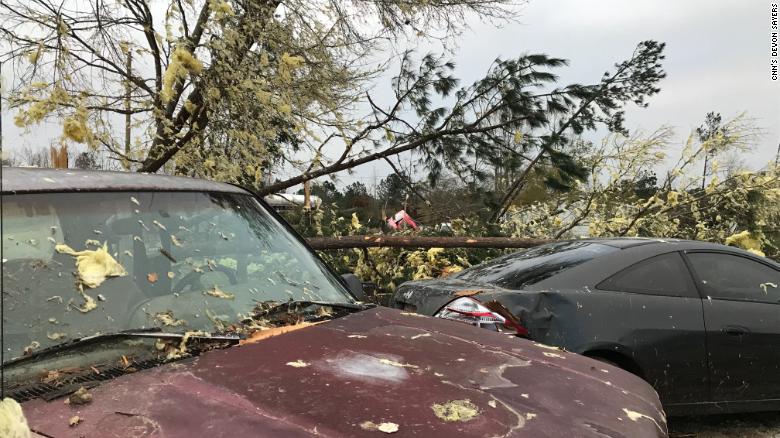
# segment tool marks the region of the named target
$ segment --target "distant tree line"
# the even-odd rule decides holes
[[[53,167],[49,149],[40,148],[34,149],[28,146],[7,154],[2,160],[2,166],[20,166],[44,168]],[[67,150],[68,168],[98,170],[105,169],[110,167],[99,155],[96,151],[89,150],[74,153]]]

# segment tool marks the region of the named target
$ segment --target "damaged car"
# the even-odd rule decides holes
[[[668,414],[718,413],[780,409],[780,264],[769,259],[734,247],[694,241],[631,238],[564,240],[499,257],[447,278],[409,282],[400,286],[392,299],[394,307],[516,335],[575,352],[621,368],[645,379],[655,387]]]
[[[644,381],[617,368],[548,346],[442,319],[361,303],[355,284],[335,275],[291,228],[258,197],[237,186],[179,177],[103,172],[5,168],[3,172],[2,219],[3,395],[20,402],[32,431],[40,437],[158,437],[233,436],[244,437],[373,436],[391,432],[397,436],[500,436],[667,437],[665,417],[656,393]]]

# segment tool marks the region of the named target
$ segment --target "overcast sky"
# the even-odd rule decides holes
[[[651,39],[667,43],[664,65],[667,76],[660,84],[662,91],[649,99],[649,108],[628,107],[626,118],[627,128],[650,130],[666,125],[675,127],[680,145],[694,128],[701,124],[708,111],[720,112],[725,120],[745,111],[763,131],[752,153],[742,157],[750,168],[761,168],[774,158],[780,141],[780,82],[770,80],[770,0],[726,1],[722,0],[532,0],[520,10],[519,23],[509,23],[500,28],[474,20],[469,30],[460,38],[454,56],[457,65],[456,76],[469,84],[483,75],[488,65],[497,57],[507,58],[526,53],[542,53],[571,60],[570,66],[557,70],[563,84],[574,82],[587,83],[594,82],[615,63],[628,58],[639,41]],[[374,176],[383,177],[392,171],[383,162],[358,170],[353,176],[343,175],[342,182],[360,179],[370,185]],[[420,51],[437,50],[436,46],[424,46]]]
[[[770,81],[770,0],[725,1],[720,0],[532,0],[520,9],[519,23],[505,24],[501,29],[474,19],[470,29],[457,39],[453,55],[457,65],[456,76],[469,83],[483,75],[488,66],[496,57],[509,58],[525,53],[541,53],[569,59],[572,64],[557,71],[563,84],[574,82],[587,83],[597,81],[614,63],[628,58],[639,41],[651,39],[667,43],[664,66],[668,76],[659,84],[663,91],[649,100],[650,106],[644,109],[629,107],[626,118],[628,128],[652,130],[666,124],[675,127],[680,144],[709,111],[720,112],[725,119],[746,111],[763,131],[752,154],[742,157],[751,168],[759,168],[774,159],[780,139],[780,82]],[[60,127],[41,127],[31,136],[23,137],[13,124],[13,114],[3,111],[4,144],[12,149],[25,145],[47,147],[44,135],[55,137],[60,134]],[[340,174],[340,181],[345,184],[358,179],[369,185],[391,172],[385,163],[359,167],[352,175]],[[419,48],[421,53],[442,50],[438,45],[426,45]],[[385,83],[376,85],[375,93],[388,96]]]

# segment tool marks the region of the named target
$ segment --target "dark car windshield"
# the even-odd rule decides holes
[[[503,256],[463,271],[455,277],[460,280],[491,284],[510,289],[517,289],[535,284],[567,269],[581,264],[599,256],[618,250],[618,248],[588,241],[568,241],[544,245],[527,250]]]
[[[188,192],[103,192],[99,193],[54,193],[7,195],[3,197],[3,294],[5,315],[3,344],[7,359],[80,337],[140,328],[158,327],[167,332],[219,332],[246,318],[259,302],[301,300],[345,303],[354,301],[319,260],[251,196],[239,194]]]

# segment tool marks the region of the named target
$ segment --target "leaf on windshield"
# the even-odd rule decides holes
[[[318,300],[322,298],[317,293],[306,287],[302,287],[302,291],[305,297],[306,296],[308,299],[313,300]]]
[[[168,310],[164,312],[159,312],[154,315],[154,318],[161,323],[166,326],[176,327],[178,326],[185,325],[187,321],[180,319],[176,319],[173,314],[172,310]]]
[[[207,318],[211,321],[215,328],[219,332],[223,332],[226,328],[227,322],[220,319],[214,313],[209,310],[211,309],[206,308],[205,311]]]
[[[80,283],[89,288],[96,288],[105,281],[108,277],[118,277],[127,275],[126,271],[111,255],[107,249],[107,243],[95,250],[90,250],[76,251],[67,245],[63,244],[57,244],[54,249],[59,253],[67,254],[76,257],[76,265]]]
[[[220,290],[217,285],[214,285],[213,288],[205,292],[203,292],[207,295],[218,298],[232,300],[235,298],[235,295],[224,291]]]
[[[147,274],[147,280],[151,283],[156,283],[158,280],[158,275],[156,272],[152,272],[152,273]]]
[[[23,355],[27,355],[31,354],[34,350],[40,347],[40,343],[36,341],[32,341],[31,344],[30,344],[23,349]]]
[[[90,296],[84,292],[82,287],[83,286],[79,285],[79,294],[83,297],[84,303],[81,307],[73,305],[73,300],[71,299],[68,304],[69,307],[72,306],[82,313],[86,313],[96,308],[97,306],[96,301]]]
[[[59,332],[51,333],[47,332],[47,338],[51,340],[58,340],[67,336],[67,334],[65,333],[57,333]]]

